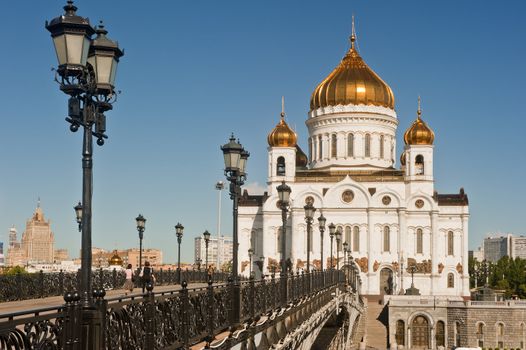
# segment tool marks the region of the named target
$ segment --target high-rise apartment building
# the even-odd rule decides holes
[[[216,267],[219,256],[219,269],[226,263],[230,262],[233,257],[233,241],[231,237],[224,237],[216,238],[218,237],[210,238],[208,248],[208,265]],[[206,247],[204,239],[201,237],[195,237],[195,248],[194,259],[196,264],[199,258],[201,262],[201,266],[205,267],[206,257]]]
[[[517,258],[526,259],[526,237],[524,236],[512,236],[511,243],[511,255],[513,258]]]
[[[511,235],[504,235],[506,236],[492,237],[488,237],[484,239],[484,258],[488,261],[492,262],[496,262],[500,259],[505,256],[511,256]]]

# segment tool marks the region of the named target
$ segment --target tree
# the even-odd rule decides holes
[[[17,273],[24,274],[28,272],[23,268],[25,267],[19,266],[14,266],[12,267],[7,269],[5,272],[6,275],[14,275],[19,274]]]

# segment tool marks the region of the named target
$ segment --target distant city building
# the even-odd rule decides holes
[[[9,231],[9,246],[7,252],[7,258],[6,262],[8,266],[22,266],[26,265],[26,261],[24,252],[21,247],[21,243],[17,239],[17,231],[13,224]]]
[[[230,262],[233,257],[233,241],[231,237],[212,238],[212,236],[209,241],[208,252],[208,264],[220,269],[224,264]],[[197,264],[198,259],[200,258],[201,264],[204,268],[206,260],[206,246],[203,237],[196,237],[194,243],[195,241],[195,253],[194,251],[195,263]],[[216,267],[218,259],[219,254],[219,260],[220,266]]]
[[[139,265],[139,249],[135,248],[124,250],[119,250],[107,251],[101,248],[94,247],[92,250],[92,268],[106,268],[110,266],[115,266],[119,261],[114,257],[118,256],[124,268],[128,263],[132,264],[133,268],[137,268]],[[158,267],[162,265],[162,251],[158,249],[143,249],[142,256],[142,265],[146,261],[148,261],[152,267]]]
[[[483,245],[482,247],[478,247],[477,250],[471,251],[469,251],[469,255],[471,259],[472,258],[480,262],[484,260],[484,252]]]
[[[484,238],[484,257],[487,261],[496,262],[500,260],[504,256],[510,256],[511,239],[511,235],[505,235],[507,236],[494,237],[490,237]]]
[[[69,261],[69,257],[68,250],[66,249],[56,249],[54,253],[54,261],[55,263],[59,263],[63,261]]]
[[[3,251],[3,242],[0,242],[0,267],[6,266],[5,265],[5,259]]]
[[[524,236],[512,236],[511,243],[511,255],[513,258],[517,258],[526,259],[526,237]]]

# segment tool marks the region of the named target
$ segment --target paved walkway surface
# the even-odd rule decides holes
[[[50,307],[63,305],[64,301],[63,296],[53,296],[55,297],[50,297],[17,301],[6,302],[0,303],[0,315],[18,312],[21,311],[35,309]],[[155,286],[153,292],[161,292],[181,289],[181,285],[166,285],[162,286]],[[106,298],[125,296],[127,291],[123,289],[118,289],[116,290],[110,290],[106,291]],[[189,289],[193,288],[206,287],[207,283],[193,283],[188,285]],[[142,292],[141,288],[135,288],[133,293],[127,295],[140,296]]]

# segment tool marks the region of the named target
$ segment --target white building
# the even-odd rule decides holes
[[[282,113],[278,125],[268,134],[268,192],[262,195],[250,195],[245,190],[239,204],[239,273],[248,274],[248,269],[240,270],[249,261],[247,250],[252,246],[257,257],[264,257],[263,272],[268,274],[269,266],[281,260],[280,234],[282,223],[276,188],[283,181],[292,188],[290,208],[287,223],[285,255],[295,271],[306,266],[307,240],[303,206],[309,201],[317,208],[313,228],[310,258],[312,269],[320,266],[320,235],[316,219],[322,211],[327,220],[327,225],[332,222],[340,228],[361,271],[362,294],[377,295],[393,290],[397,293],[410,286],[411,277],[407,270],[408,265],[416,264],[417,270],[414,276],[415,285],[423,295],[469,296],[468,255],[468,199],[462,188],[458,194],[440,194],[435,190],[433,169],[434,133],[422,119],[420,104],[416,119],[404,134],[405,147],[400,159],[402,164],[396,167],[396,135],[398,122],[392,89],[364,63],[356,48],[354,34],[351,38],[351,47],[339,65],[314,90],[306,123],[308,130],[308,159],[297,143],[297,135],[288,126]],[[326,228],[323,244],[324,268],[328,266],[330,251],[330,238]],[[258,263],[254,263],[253,270],[260,275]],[[340,266],[344,262],[340,244]]]
[[[524,236],[513,236],[511,240],[511,255],[513,259],[518,258],[525,259],[526,261],[526,237]]]
[[[219,270],[225,264],[231,261],[233,257],[233,244],[232,237],[221,236],[220,238],[216,237],[211,237],[209,241],[208,252],[208,265],[211,265],[215,268],[217,268],[218,254],[219,256]],[[206,263],[206,246],[203,237],[196,237],[194,242],[195,244],[194,261],[197,265],[197,260],[200,259],[201,266],[204,268]]]

